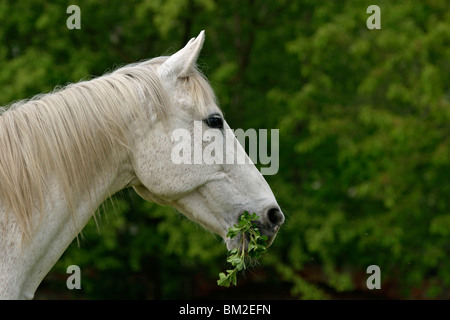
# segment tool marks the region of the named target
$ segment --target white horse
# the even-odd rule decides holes
[[[193,131],[193,121],[203,121],[203,131],[211,128],[223,131],[229,129],[217,104],[211,87],[195,66],[204,41],[203,30],[197,38],[193,38],[184,48],[169,57],[160,57],[123,67],[111,73],[95,79],[70,85],[57,91],[13,104],[0,114],[0,299],[32,299],[39,284],[71,242],[79,233],[105,199],[123,188],[132,186],[144,199],[173,207],[201,225],[223,237],[229,250],[236,246],[239,239],[226,239],[227,231],[244,211],[257,213],[261,232],[268,236],[270,244],[285,219],[268,184],[253,164],[177,164],[171,162],[171,150],[175,143],[170,135],[178,127]],[[246,153],[238,142],[237,154]],[[233,137],[223,134],[223,139],[237,139]]]

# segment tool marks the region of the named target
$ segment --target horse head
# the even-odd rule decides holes
[[[238,222],[238,218],[243,212],[256,213],[259,218],[257,223],[262,235],[267,235],[270,246],[284,220],[284,216],[267,182],[249,158],[231,131],[217,103],[212,89],[207,80],[197,69],[196,62],[204,42],[204,31],[199,36],[190,40],[185,47],[169,57],[162,57],[151,60],[147,63],[157,70],[163,88],[167,95],[168,105],[162,121],[151,123],[140,129],[139,138],[133,147],[132,162],[137,179],[133,185],[138,194],[145,199],[173,207],[191,219],[222,237],[230,250],[236,246],[240,238],[227,239],[228,229]],[[224,147],[224,154],[232,159],[246,159],[245,163],[225,161],[225,157],[215,157],[216,161],[207,161],[202,158],[207,147],[202,140],[205,135],[214,137],[215,142]],[[179,142],[174,137],[174,132],[181,132],[189,133],[184,139],[188,146],[194,146],[183,151],[193,153],[186,156],[189,161],[179,162],[173,160],[173,152]]]

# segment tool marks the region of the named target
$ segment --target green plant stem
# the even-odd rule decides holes
[[[219,273],[219,279],[217,282],[219,286],[224,286],[228,287],[232,284],[237,285],[237,272],[246,268],[245,259],[247,256],[255,258],[258,258],[267,250],[265,241],[267,241],[267,236],[261,236],[259,230],[252,222],[259,218],[254,212],[251,216],[248,212],[245,212],[240,216],[238,224],[230,228],[227,237],[233,238],[240,234],[242,238],[241,248],[236,248],[228,252],[228,256],[227,260],[235,269],[226,270],[227,274],[223,273]],[[249,241],[247,249],[245,251],[245,241],[247,233],[249,237]]]

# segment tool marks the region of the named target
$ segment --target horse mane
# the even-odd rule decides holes
[[[17,102],[0,109],[0,199],[6,211],[6,215],[0,225],[6,222],[11,212],[25,236],[29,239],[33,233],[34,227],[31,222],[32,212],[44,212],[44,196],[49,187],[47,183],[49,174],[55,174],[62,186],[62,192],[70,210],[74,210],[74,194],[85,191],[90,179],[104,164],[116,160],[115,153],[117,148],[129,148],[131,142],[126,130],[131,115],[132,119],[145,119],[156,122],[164,119],[169,105],[169,98],[156,71],[156,66],[164,61],[168,57],[159,57],[150,60],[125,66],[95,79],[74,83],[49,93],[36,96],[31,99]],[[199,107],[215,101],[214,94],[206,79],[196,69],[184,82]]]

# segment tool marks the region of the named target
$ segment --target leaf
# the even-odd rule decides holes
[[[230,285],[230,281],[228,277],[223,273],[219,273],[219,280],[217,280],[217,284],[220,286],[229,287]]]
[[[267,236],[261,236],[259,230],[253,222],[259,218],[254,212],[251,216],[248,212],[244,212],[239,218],[237,226],[235,225],[228,230],[227,237],[234,238],[241,233],[242,239],[248,239],[247,249],[245,252],[244,241],[240,248],[235,248],[228,252],[227,262],[231,264],[235,269],[227,270],[227,275],[220,273],[219,276],[218,285],[228,287],[232,284],[237,285],[237,272],[246,268],[245,259],[247,255],[253,258],[260,258],[262,254],[266,252],[267,250],[266,246]]]

